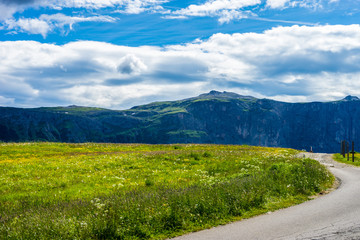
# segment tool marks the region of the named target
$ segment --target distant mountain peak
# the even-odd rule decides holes
[[[211,90],[209,93],[205,93],[198,96],[200,98],[224,98],[235,99],[239,98],[246,99],[256,99],[256,98],[249,96],[243,96],[236,93],[223,91],[224,92],[220,92],[215,90]]]
[[[343,99],[341,100],[344,101],[360,101],[360,100],[357,96],[353,96],[349,95],[347,96]]]
[[[228,93],[226,91],[222,92],[220,92],[215,90],[211,90],[208,94],[209,95],[215,95],[213,96],[220,95]]]
[[[81,106],[74,105],[70,105],[65,108],[81,108]]]

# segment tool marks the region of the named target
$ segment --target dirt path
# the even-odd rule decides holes
[[[332,156],[328,154],[312,153],[305,153],[305,157],[309,157],[317,160],[328,167],[341,182],[341,184],[337,190],[308,202],[269,214],[263,215],[246,220],[186,235],[174,239],[179,240],[208,240],[212,239],[220,240],[247,239],[251,240],[260,239],[296,239],[303,240],[308,239],[341,240],[360,239],[360,168],[353,167],[333,161]]]

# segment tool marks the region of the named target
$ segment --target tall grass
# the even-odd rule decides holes
[[[46,143],[39,143],[30,145],[10,144],[1,144],[0,163],[0,216],[0,239],[163,239],[186,232],[206,228],[263,212],[269,211],[306,200],[308,196],[323,190],[332,184],[333,178],[326,169],[314,160],[294,158],[296,151],[287,149],[260,148],[245,146],[199,145],[127,145],[85,144],[74,145]],[[55,183],[60,178],[60,183]]]

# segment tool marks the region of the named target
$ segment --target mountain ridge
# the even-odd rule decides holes
[[[65,107],[45,107],[24,109],[20,108],[0,107],[0,141],[50,141],[73,142],[105,142],[128,143],[205,143],[228,144],[244,144],[277,147],[288,147],[298,149],[308,149],[312,147],[314,151],[331,152],[337,152],[342,140],[352,141],[360,138],[360,128],[356,124],[360,118],[360,99],[354,96],[348,96],[341,100],[328,102],[290,103],[266,99],[260,99],[229,92],[212,91],[195,97],[176,101],[155,102],[122,110],[114,110],[92,107],[84,107],[72,105]]]

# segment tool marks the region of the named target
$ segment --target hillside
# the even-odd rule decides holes
[[[244,144],[274,147],[286,147],[309,150],[312,145],[315,152],[337,152],[340,147],[340,140],[356,140],[360,138],[360,127],[356,123],[360,118],[360,101],[357,97],[349,96],[341,100],[332,102],[287,103],[266,99],[258,99],[233,93],[212,91],[197,97],[177,101],[157,102],[121,111],[117,111],[105,109],[74,106],[64,107],[25,109],[0,107],[0,141],[35,141],[90,142],[139,143],[205,143],[228,144]]]

